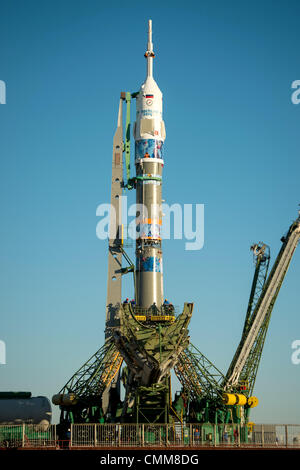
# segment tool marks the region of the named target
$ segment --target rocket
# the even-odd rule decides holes
[[[163,267],[161,239],[162,219],[162,173],[164,164],[163,153],[163,147],[166,134],[162,111],[162,93],[153,77],[153,61],[155,56],[153,51],[152,36],[152,20],[148,22],[148,42],[145,54],[147,65],[146,78],[137,95],[136,102],[136,121],[133,128],[133,134],[135,141],[136,193],[137,214],[136,212],[136,226],[137,234],[136,239],[136,306],[147,309],[154,305],[159,309],[163,303]]]

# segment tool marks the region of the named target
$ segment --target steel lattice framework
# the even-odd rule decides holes
[[[282,245],[269,275],[265,280],[260,295],[252,312],[246,320],[243,334],[233,359],[229,367],[224,383],[224,387],[228,390],[233,390],[243,384],[243,382],[248,381],[247,390],[248,395],[253,388],[260,359],[272,311],[292,258],[299,241],[300,233],[300,214],[297,219],[292,223],[286,235],[281,239]],[[260,271],[260,266],[257,266],[256,270]],[[256,273],[258,280],[260,273]]]
[[[70,379],[60,392],[62,394],[74,394],[76,399],[82,401],[91,403],[95,399],[98,401],[104,391],[110,384],[119,371],[123,361],[122,357],[116,348],[114,343],[110,337],[105,343]]]
[[[182,385],[188,392],[192,399],[197,399],[203,396],[210,398],[214,398],[217,396],[222,397],[221,383],[225,378],[212,362],[207,359],[194,345],[190,344],[188,348],[187,348],[180,354],[178,362],[174,368],[176,374]]]
[[[253,313],[256,307],[258,301],[262,293],[267,277],[270,261],[270,247],[262,242],[258,242],[260,243],[252,245],[250,249],[253,251],[253,257],[255,265],[255,270],[247,309],[243,332],[242,335],[247,334],[250,324],[253,319]]]
[[[267,278],[270,261],[270,251],[269,246],[261,242],[250,247],[253,252],[255,270],[246,315],[243,332],[242,333],[242,342],[246,339],[249,330],[255,318],[256,307],[263,292]],[[240,376],[240,383],[244,383],[246,387],[244,391],[245,395],[249,396],[252,395],[256,378],[258,368],[260,361],[267,332],[271,316],[273,305],[272,305],[267,314],[249,354]],[[236,356],[233,359],[232,364],[234,364]]]

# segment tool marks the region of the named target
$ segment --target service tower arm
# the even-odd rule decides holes
[[[294,221],[290,227],[286,236],[282,238],[282,246],[269,275],[251,318],[251,322],[248,328],[248,333],[242,339],[237,349],[236,353],[227,373],[224,385],[225,390],[230,390],[238,385],[241,373],[252,349],[252,347],[258,336],[266,318],[272,310],[283,281],[298,243],[300,235],[300,214],[295,222]]]
[[[122,272],[122,249],[121,245],[122,241],[121,201],[123,182],[123,127],[122,122],[123,94],[121,94],[118,113],[117,128],[114,136],[113,143],[112,170],[111,197],[110,225],[109,230],[108,268],[107,289],[105,338],[112,336],[112,329],[115,325],[115,321],[121,302]]]

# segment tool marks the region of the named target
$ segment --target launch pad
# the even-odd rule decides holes
[[[188,326],[193,312],[193,303],[186,302],[180,315],[164,298],[163,281],[162,233],[162,187],[164,164],[164,143],[166,132],[162,112],[162,94],[153,77],[153,65],[152,24],[149,20],[148,42],[146,54],[147,68],[146,79],[137,93],[122,92],[120,98],[117,125],[113,143],[110,228],[108,248],[108,281],[106,310],[105,343],[71,378],[52,401],[61,408],[61,425],[84,423],[107,423],[183,425],[200,423],[209,435],[217,425],[227,426],[241,425],[243,430],[248,429],[250,409],[258,405],[258,399],[252,394],[273,307],[300,237],[300,216],[293,222],[285,236],[281,238],[282,246],[272,268],[269,273],[270,256],[269,247],[260,241],[252,246],[255,269],[242,336],[227,373],[223,373],[190,342]],[[136,190],[136,263],[132,262],[125,248],[121,201],[124,190]],[[132,99],[136,99],[136,120],[133,126],[133,136],[135,140],[135,176],[130,175],[131,150],[130,146],[131,126],[130,109]],[[132,302],[122,300],[122,277],[132,272],[135,296]],[[173,369],[181,384],[181,389],[172,399],[171,373]],[[123,133],[123,108],[126,104],[126,125]],[[247,430],[240,439],[247,442]],[[125,259],[127,266],[122,266]],[[123,164],[124,153],[125,173]]]

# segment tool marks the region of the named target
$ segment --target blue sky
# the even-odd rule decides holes
[[[153,19],[154,75],[164,95],[164,117],[167,132],[163,192],[166,203],[205,204],[205,244],[201,251],[184,251],[184,241],[170,240],[163,244],[165,293],[174,304],[182,306],[184,301],[195,301],[195,307],[190,329],[191,341],[225,373],[240,338],[253,274],[253,266],[250,245],[261,240],[270,245],[273,262],[280,247],[280,239],[296,216],[299,202],[299,145],[300,107],[291,103],[291,83],[300,78],[300,66],[298,54],[300,4],[296,1],[253,1],[151,2],[151,8],[134,1],[114,2],[112,6],[100,1],[29,1],[2,2],[0,16],[0,80],[6,81],[7,105],[0,105],[0,199],[2,220],[0,238],[1,325],[0,337],[7,345],[7,365],[0,365],[1,390],[30,390],[33,394],[51,397],[102,344],[105,313],[107,244],[96,237],[96,207],[103,202],[109,202],[112,146],[120,91],[137,91],[144,79],[147,19]],[[274,309],[255,388],[260,403],[252,415],[254,422],[300,423],[300,367],[291,363],[291,342],[300,338],[298,287],[300,275],[300,252],[296,252]],[[124,284],[124,298],[132,288],[128,279]]]

